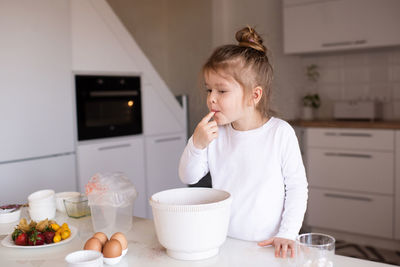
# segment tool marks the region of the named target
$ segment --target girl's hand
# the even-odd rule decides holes
[[[283,238],[275,237],[274,237],[267,240],[259,242],[258,245],[260,246],[264,246],[273,245],[275,248],[275,257],[279,257],[286,258],[289,249],[292,258],[293,258],[295,254],[295,245],[293,240]]]
[[[200,121],[195,130],[193,136],[193,142],[195,147],[199,149],[203,149],[208,146],[209,143],[218,136],[218,127],[216,122],[214,121],[210,121],[213,116],[216,112],[210,112]]]

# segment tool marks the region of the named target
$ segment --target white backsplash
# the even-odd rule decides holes
[[[327,54],[319,54],[302,56],[302,62],[305,71],[307,65],[316,64],[320,73],[320,77],[315,90],[309,85],[304,85],[304,93],[313,92],[319,92],[322,102],[322,104],[318,112],[318,118],[332,118],[333,112],[333,102],[339,100],[369,100],[373,99],[383,102],[384,110],[384,119],[400,119],[400,47],[395,47],[360,51],[342,52]]]

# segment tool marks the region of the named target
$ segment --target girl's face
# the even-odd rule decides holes
[[[246,107],[244,99],[244,91],[241,85],[228,75],[222,75],[211,70],[205,72],[205,84],[207,91],[207,105],[209,110],[215,112],[214,119],[218,125],[223,125],[244,120],[246,115]]]

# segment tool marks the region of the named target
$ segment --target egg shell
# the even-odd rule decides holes
[[[92,236],[95,237],[101,242],[102,246],[104,246],[104,245],[108,240],[108,239],[107,235],[102,232],[97,232]]]
[[[112,258],[121,256],[122,254],[122,248],[121,244],[118,240],[114,239],[107,241],[103,248],[103,253],[104,257],[108,258]]]
[[[96,238],[92,237],[93,238],[88,239],[85,244],[84,246],[84,250],[94,250],[100,252],[102,252],[102,246],[101,241]]]
[[[124,234],[120,232],[118,232],[114,233],[111,237],[110,240],[114,239],[118,240],[121,244],[122,248],[122,250],[125,250],[127,248],[128,244],[128,242]]]

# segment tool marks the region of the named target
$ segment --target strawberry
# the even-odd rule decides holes
[[[46,244],[48,244],[53,243],[53,239],[55,235],[55,232],[50,230],[45,230],[47,231],[43,232],[44,239]]]
[[[14,241],[16,245],[24,246],[28,245],[28,236],[27,234],[22,232],[22,233],[19,234]]]
[[[43,245],[45,240],[44,235],[40,232],[35,229],[35,230],[32,231],[29,237],[28,244],[30,246],[32,246]]]
[[[17,228],[16,227],[12,234],[12,239],[14,242],[16,238],[22,233],[23,233],[23,231]]]

